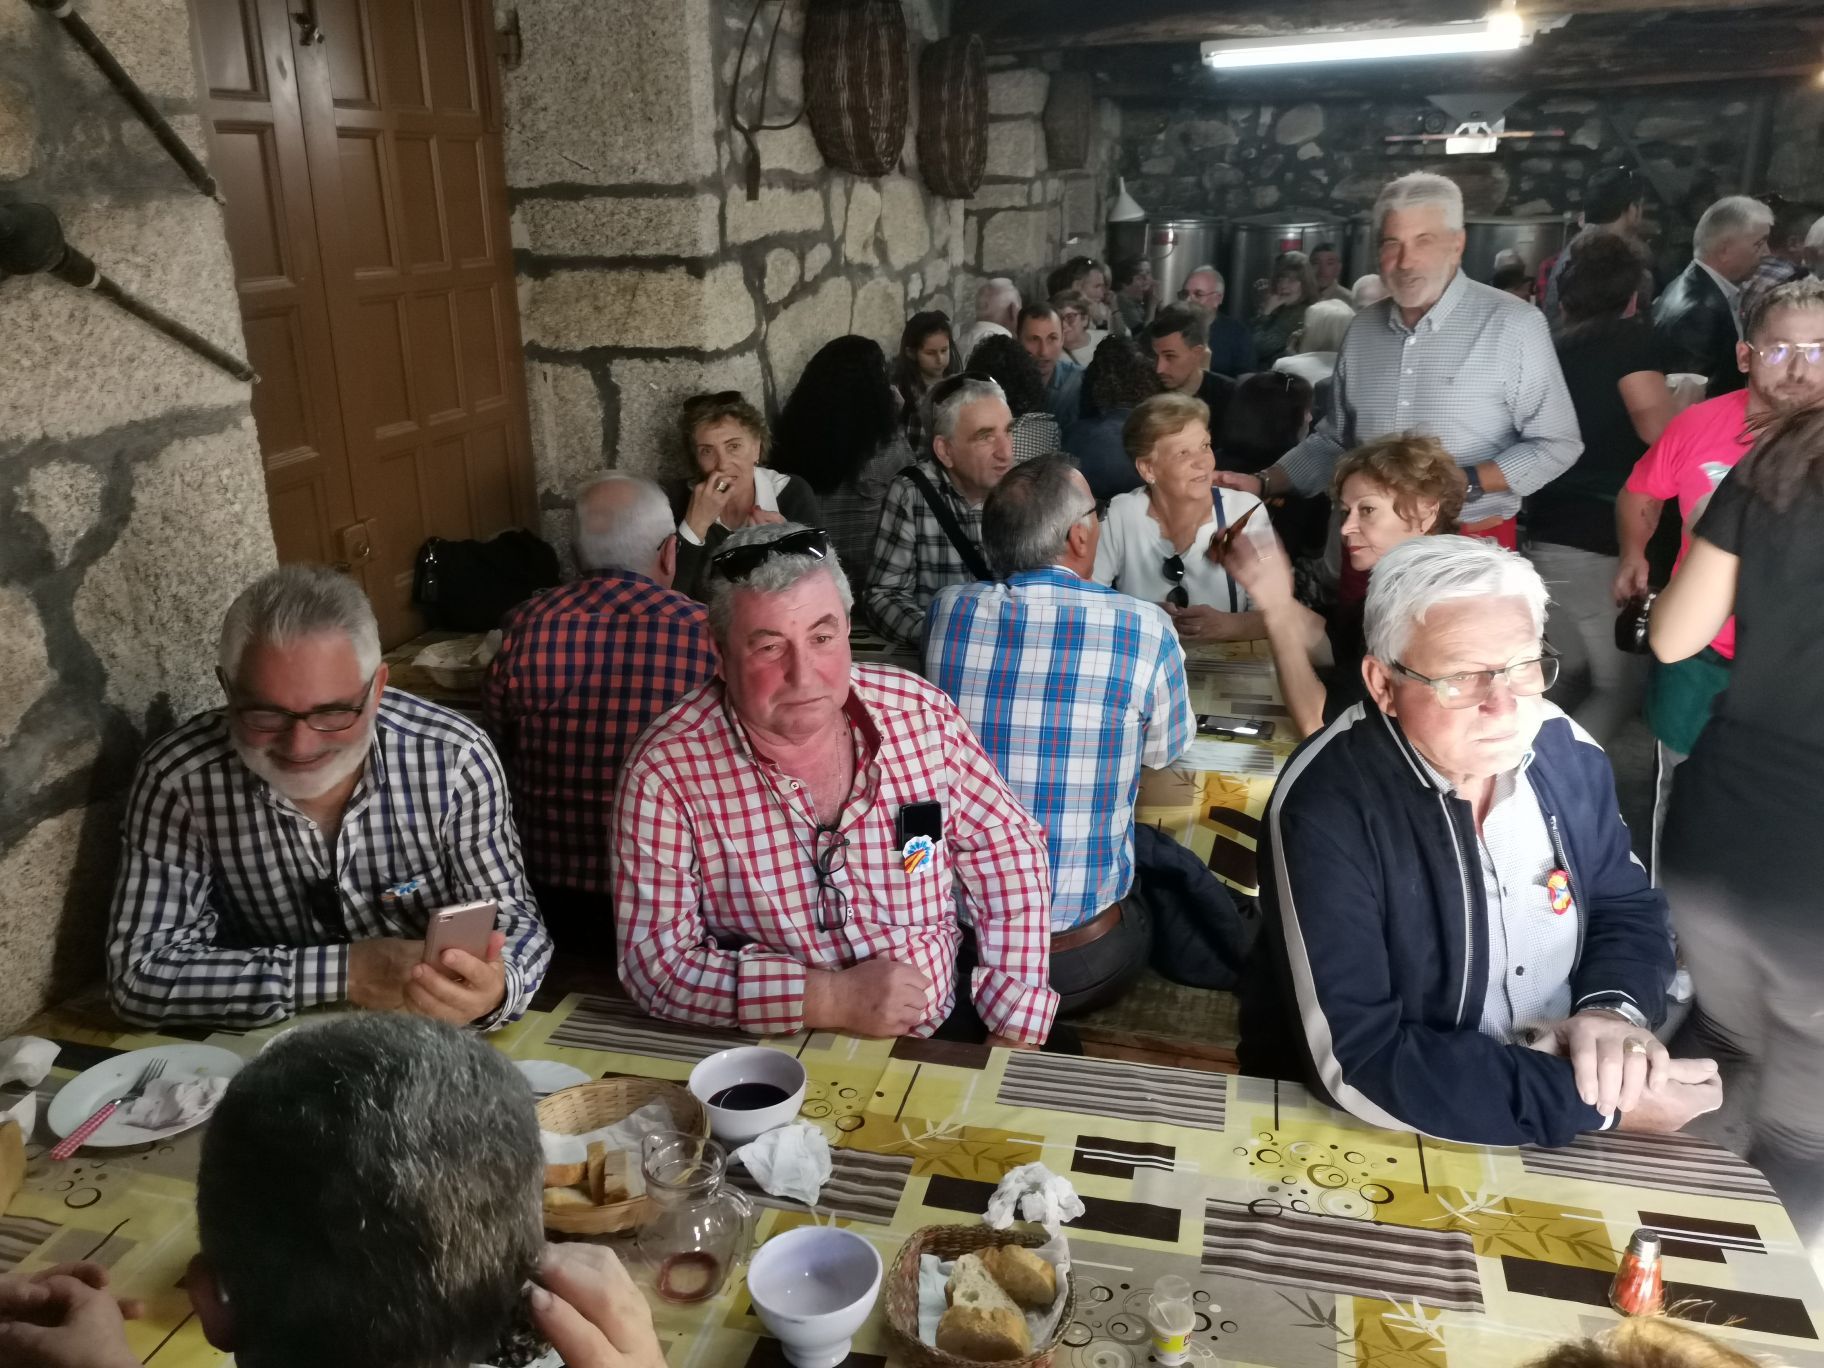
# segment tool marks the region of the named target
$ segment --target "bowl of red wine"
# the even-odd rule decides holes
[[[688,1089],[705,1108],[715,1138],[730,1146],[743,1145],[762,1134],[792,1121],[802,1105],[806,1089],[806,1070],[796,1057],[776,1048],[745,1046],[721,1051],[698,1062],[689,1076]]]

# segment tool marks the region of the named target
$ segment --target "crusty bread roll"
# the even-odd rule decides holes
[[[1049,1308],[1057,1295],[1057,1277],[1055,1267],[1027,1248],[1015,1245],[989,1247],[980,1252],[980,1260],[987,1272],[1007,1295],[1020,1306],[1033,1309]]]
[[[940,1350],[971,1360],[989,1362],[1012,1360],[1028,1356],[1032,1348],[1027,1325],[1017,1306],[986,1269],[980,1256],[966,1253],[957,1260],[945,1292],[951,1305],[939,1321],[935,1342]]]
[[[586,1182],[586,1166],[582,1164],[563,1164],[553,1165],[547,1164],[544,1170],[543,1186],[549,1188],[578,1186]]]
[[[602,1191],[599,1202],[605,1205],[628,1200],[630,1195],[629,1176],[630,1165],[628,1152],[621,1150],[609,1150],[604,1154],[602,1168]]]
[[[543,1205],[546,1211],[561,1208],[590,1206],[594,1205],[588,1193],[577,1187],[554,1187],[545,1189],[543,1193]]]

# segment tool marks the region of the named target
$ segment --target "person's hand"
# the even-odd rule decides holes
[[[127,1345],[122,1308],[97,1282],[106,1284],[105,1274],[96,1279],[89,1265],[75,1275],[51,1269],[32,1277],[0,1276],[0,1362],[11,1368],[142,1368]]]
[[[468,1024],[493,1012],[505,998],[506,974],[501,958],[506,936],[498,930],[491,933],[485,960],[456,948],[444,950],[437,965],[420,963],[413,966],[404,993],[406,1010],[457,1026]]]
[[[1624,1131],[1668,1134],[1678,1131],[1698,1116],[1717,1110],[1723,1103],[1723,1090],[1716,1061],[1703,1058],[1670,1060],[1665,1083],[1658,1088],[1645,1093],[1633,1109],[1623,1111],[1616,1128]]]
[[[735,476],[718,466],[710,471],[692,489],[684,520],[701,542],[720,517],[728,503],[735,484]]]
[[[52,1279],[62,1277],[73,1278],[98,1291],[107,1291],[111,1280],[109,1271],[104,1265],[91,1261],[80,1261],[49,1266],[19,1277],[18,1281],[42,1287]],[[144,1315],[144,1302],[133,1298],[116,1298],[117,1304],[124,1320],[135,1320]],[[4,1307],[0,1307],[0,1320],[9,1319]],[[0,1278],[0,1283],[6,1283],[10,1279]]]
[[[1217,470],[1212,479],[1213,487],[1234,489],[1263,498],[1265,490],[1263,479],[1259,476],[1231,471]]]
[[[1173,621],[1182,641],[1194,643],[1222,642],[1240,639],[1244,614],[1230,613],[1202,605],[1191,605],[1183,608],[1167,603],[1162,605]]]
[[[810,970],[806,981],[805,1022],[811,1029],[835,1029],[859,1036],[893,1038],[905,1035],[921,1023],[930,1011],[930,980],[914,966],[878,956],[841,971]]]
[[[1229,539],[1221,559],[1222,569],[1243,588],[1259,611],[1270,614],[1285,609],[1295,602],[1293,577],[1290,561],[1276,540],[1266,548],[1246,533]]]
[[[547,1246],[529,1299],[533,1323],[569,1368],[665,1368],[665,1361],[645,1299],[613,1251],[595,1244],[567,1243]]]
[[[347,996],[352,1005],[371,1010],[390,1011],[402,1009],[406,1004],[405,993],[413,971],[423,958],[424,944],[422,940],[385,937],[353,941],[348,948],[347,977]]]
[[[1556,1023],[1535,1047],[1570,1058],[1579,1097],[1605,1115],[1637,1106],[1644,1092],[1658,1088],[1668,1079],[1669,1053],[1652,1034],[1615,1013],[1598,1008],[1578,1012],[1567,1020]]]
[[[1612,590],[1614,601],[1617,607],[1624,607],[1633,599],[1646,593],[1650,587],[1650,568],[1645,556],[1624,556],[1620,561]]]

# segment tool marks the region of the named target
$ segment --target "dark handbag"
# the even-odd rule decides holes
[[[1233,991],[1241,979],[1261,923],[1255,907],[1242,908],[1197,855],[1160,830],[1143,825],[1135,826],[1134,881],[1126,905],[1138,905],[1151,915],[1153,969],[1172,982],[1195,988]]]
[[[530,532],[512,528],[489,541],[430,538],[423,544],[415,561],[412,597],[431,629],[482,633],[497,628],[507,612],[539,591],[556,585],[562,580],[556,551]]]
[[[1622,652],[1634,654],[1650,654],[1648,635],[1651,607],[1658,594],[1652,591],[1631,598],[1618,614],[1614,628],[1615,647]]]
[[[906,467],[904,473],[918,490],[972,576],[979,582],[993,579],[981,550],[968,536],[946,501],[922,470],[914,465]]]

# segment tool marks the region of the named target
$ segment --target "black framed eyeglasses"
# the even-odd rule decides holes
[[[1390,666],[1396,673],[1430,687],[1446,709],[1458,710],[1482,705],[1491,696],[1496,680],[1501,680],[1513,695],[1530,696],[1544,693],[1557,681],[1560,667],[1559,654],[1546,644],[1539,657],[1518,662],[1502,669],[1461,672],[1439,677],[1426,676],[1395,660]]]
[[[350,730],[362,717],[377,679],[378,669],[366,680],[358,699],[329,704],[301,712],[264,704],[248,706],[234,700],[232,685],[218,668],[218,677],[229,700],[229,712],[249,731],[276,735],[289,730],[294,723],[301,723],[318,733],[336,733]]]
[[[733,583],[738,583],[751,575],[764,564],[778,557],[800,555],[823,559],[829,558],[833,552],[827,533],[822,529],[809,528],[787,534],[769,541],[745,544],[720,550],[711,558],[711,573]]]
[[[1173,584],[1165,599],[1171,605],[1181,609],[1189,606],[1189,593],[1183,583],[1187,571],[1181,555],[1174,554],[1164,558],[1162,569],[1165,578]]]
[[[846,865],[846,851],[850,842],[837,826],[820,824],[815,829],[812,862],[818,885],[818,925],[820,930],[831,931],[842,928],[849,918],[850,905],[847,896],[834,880],[835,873]]]

